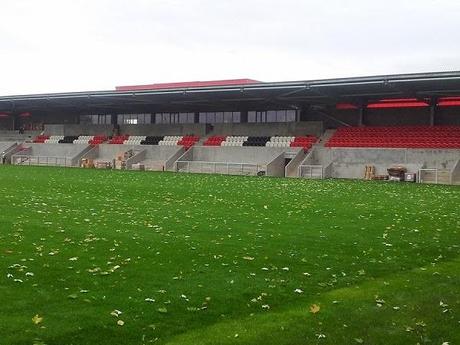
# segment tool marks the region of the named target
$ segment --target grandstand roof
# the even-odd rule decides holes
[[[301,81],[271,82],[260,82],[248,79],[241,79],[225,81],[158,84],[124,87],[119,87],[115,90],[7,96],[0,96],[0,111],[32,111],[105,109],[116,112],[139,109],[155,109],[155,111],[190,111],[210,108],[221,109],[261,109],[271,107],[277,107],[311,105],[333,105],[339,102],[347,102],[355,104],[364,104],[370,101],[392,98],[413,98],[422,99],[435,97],[460,96],[460,71],[450,72],[421,73],[333,79]]]

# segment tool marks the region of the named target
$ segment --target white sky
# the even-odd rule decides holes
[[[246,78],[268,81],[303,80],[323,78],[434,71],[460,70],[460,1],[456,0],[315,0],[119,0],[0,0],[0,95],[113,89],[117,85],[144,84],[160,82]]]

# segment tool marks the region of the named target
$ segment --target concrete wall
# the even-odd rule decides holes
[[[168,160],[167,159],[164,165],[166,171],[174,171],[175,169],[175,162],[184,154],[185,150],[183,147],[180,147],[177,152],[172,155]]]
[[[0,142],[0,155],[1,155],[7,151],[11,148],[17,144],[14,142]]]
[[[110,162],[117,158],[120,155],[132,149],[134,151],[139,152],[126,161],[129,169],[133,163],[147,163],[151,164],[154,162],[161,166],[165,165],[168,160],[183,152],[183,148],[179,146],[133,145],[114,144],[100,144],[82,157],[83,158],[93,159],[97,161],[105,161]]]
[[[11,162],[11,156],[18,151],[19,151],[20,147],[16,142],[0,142],[0,165],[3,164],[10,164]]]
[[[24,144],[23,147],[30,150],[29,151],[28,155],[35,156],[61,157],[71,158],[77,155],[86,149],[89,145],[60,144]]]
[[[191,135],[206,136],[206,124],[172,124],[168,125],[160,124],[144,124],[142,125],[121,125],[120,130],[121,134],[153,136],[170,135]],[[89,135],[101,135],[112,136],[114,125],[108,125],[76,124],[47,124],[45,127],[45,134],[50,135],[64,135],[68,136]]]
[[[285,169],[285,176],[288,177],[296,177],[298,172],[298,167],[306,157],[306,154],[302,148],[286,166]]]
[[[171,156],[175,155],[177,152],[182,151],[182,147],[180,146],[164,146],[148,145],[144,145],[146,146],[141,146],[141,148],[146,148],[146,152],[145,159],[157,160],[161,161],[165,161],[171,158]]]
[[[74,166],[78,166],[80,158],[90,150],[92,146],[86,145],[60,144],[22,144],[18,149],[11,157],[12,164],[39,165]]]
[[[179,160],[215,162],[247,163],[254,164],[261,164],[259,165],[267,164],[286,150],[283,148],[253,147],[203,147],[194,147],[188,151],[186,155],[182,156]]]
[[[132,164],[139,163],[145,165],[146,169],[154,167],[159,167],[153,170],[164,170],[168,169],[167,164],[171,159],[170,168],[174,162],[184,151],[183,147],[179,146],[138,146],[137,149],[142,150],[137,154],[127,160],[126,164],[129,170],[132,166]]]
[[[237,135],[260,136],[264,136],[287,135],[292,136],[315,135],[319,137],[323,131],[323,126],[322,122],[314,121],[307,121],[303,122],[279,123],[251,123],[219,124],[215,124],[212,133],[214,135]]]
[[[3,141],[9,141],[18,142],[31,141],[41,132],[37,131],[27,131],[23,134],[19,134],[19,132],[17,131],[0,131],[0,140]]]
[[[460,184],[460,158],[454,166],[452,173],[452,183],[455,184]]]
[[[148,135],[152,136],[175,135],[196,135],[201,137],[206,135],[206,124],[146,124],[142,125],[120,125],[121,133],[125,134],[134,135]]]
[[[113,125],[101,125],[79,124],[46,124],[44,132],[47,135],[61,135],[68,136],[91,135],[104,135],[111,136],[113,132]]]
[[[365,165],[373,165],[376,169],[376,174],[386,174],[388,168],[394,165],[402,165],[408,168],[409,171],[416,172],[421,168],[429,168],[452,169],[456,163],[460,158],[460,150],[422,149],[404,149],[350,148],[336,148],[332,149],[319,147],[315,147],[312,151],[302,163],[304,165],[314,165],[319,164],[325,166],[332,163],[332,177],[343,178],[363,178]]]
[[[141,150],[145,148],[145,146],[137,145],[110,144],[100,144],[85,155],[81,158],[86,158],[104,161],[111,161],[116,158],[121,154],[131,149],[136,150]]]
[[[284,177],[285,175],[285,158],[284,153],[281,153],[268,164],[267,165],[266,175],[269,176]]]

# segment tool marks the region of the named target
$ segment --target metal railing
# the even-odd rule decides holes
[[[65,157],[47,156],[42,156],[20,155],[14,155],[12,158],[12,164],[17,165],[26,165],[53,166],[72,167],[72,158]]]
[[[300,165],[299,168],[299,176],[300,178],[319,179],[323,179],[324,177],[324,169],[323,165]]]
[[[266,165],[262,165],[247,163],[218,162],[198,161],[177,161],[175,169],[176,172],[199,173],[223,174],[226,175],[243,175],[254,176],[266,173]]]

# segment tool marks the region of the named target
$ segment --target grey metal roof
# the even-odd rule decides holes
[[[160,111],[182,111],[213,108],[219,109],[254,108],[262,108],[275,105],[280,107],[287,106],[315,105],[334,104],[338,102],[350,102],[359,103],[386,98],[398,98],[413,97],[417,98],[451,96],[460,96],[460,71],[448,72],[422,73],[317,80],[274,82],[226,86],[195,87],[136,91],[94,91],[59,93],[6,96],[0,96],[0,111],[66,110],[107,109],[117,111],[124,111],[145,108],[151,108]]]

